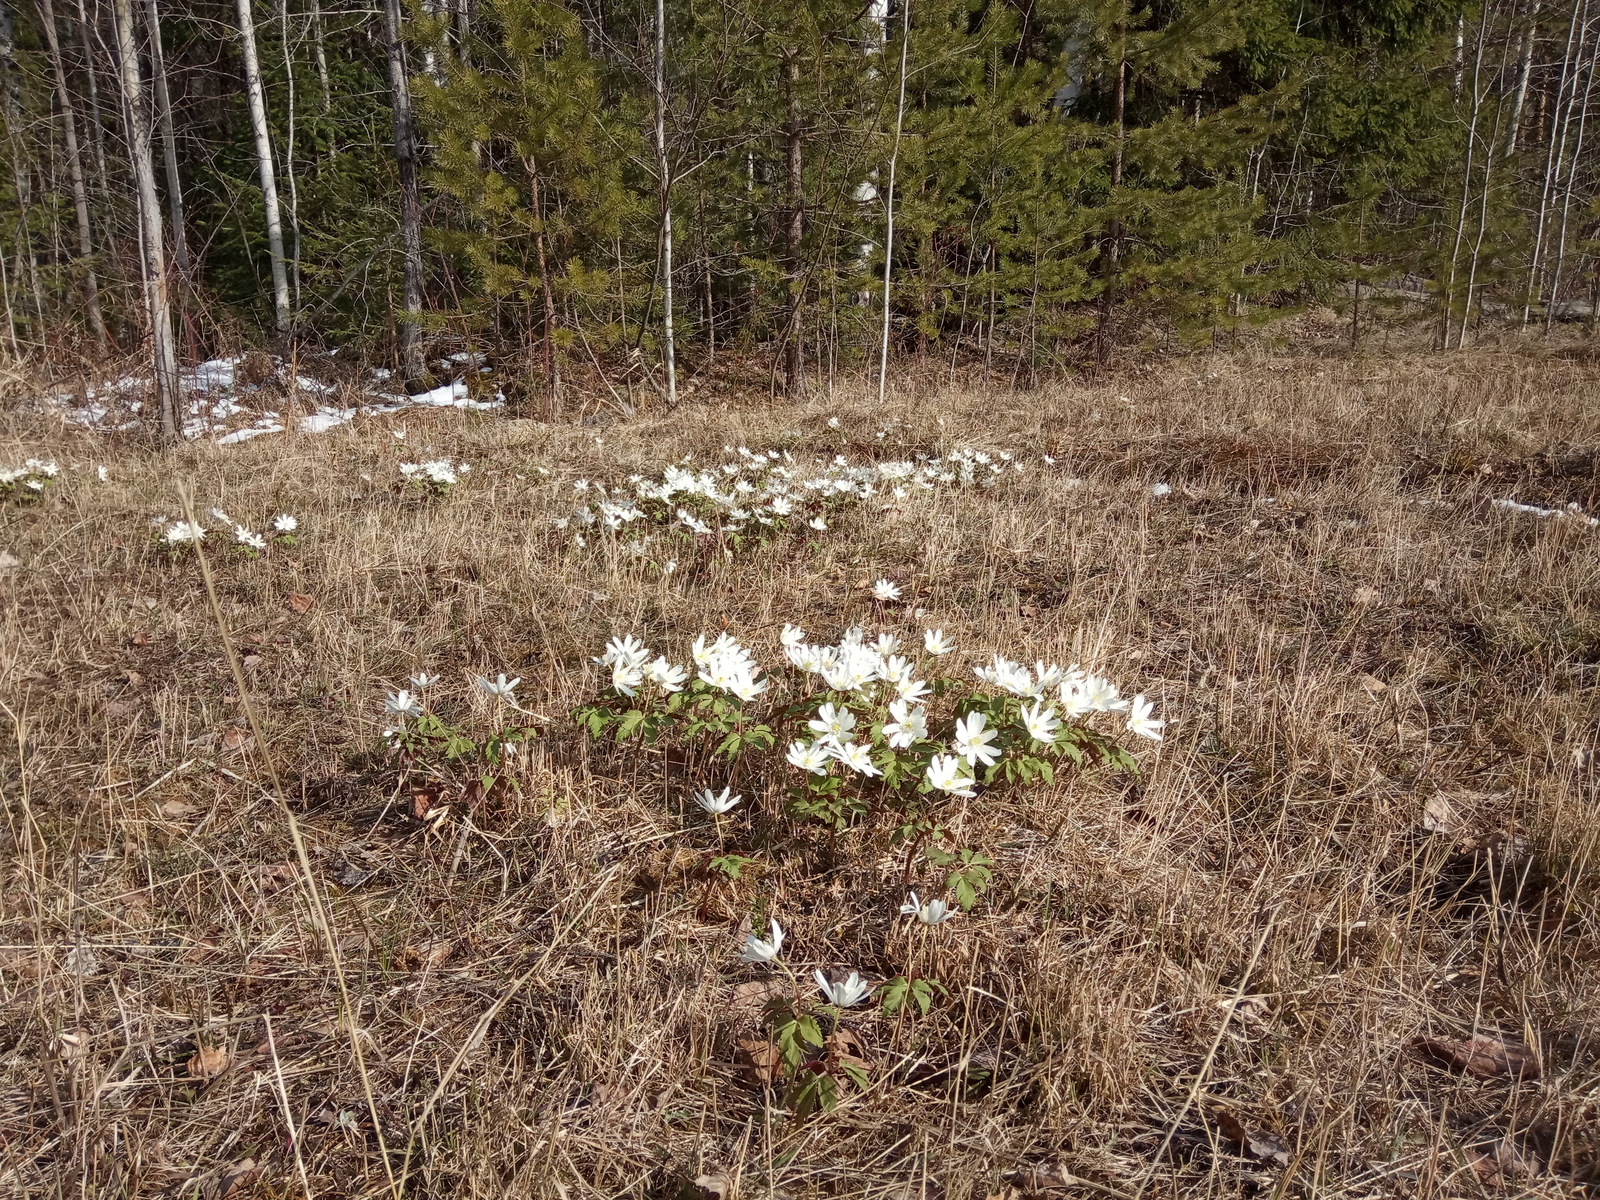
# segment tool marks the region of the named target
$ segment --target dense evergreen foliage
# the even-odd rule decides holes
[[[1023,382],[1132,343],[1210,336],[1317,300],[1340,307],[1407,296],[1432,304],[1441,346],[1469,341],[1482,319],[1531,323],[1590,312],[1594,191],[1586,125],[1600,23],[1579,0],[1566,10],[1532,0],[1470,8],[1454,0],[1028,0],[806,0],[664,0],[658,53],[656,7],[583,0],[425,0],[401,13],[403,63],[421,166],[421,309],[408,313],[394,103],[383,13],[303,0],[253,14],[296,338],[392,348],[400,328],[525,359],[531,388],[558,396],[562,379],[603,366],[663,387],[668,279],[676,357],[692,373],[725,356],[766,364],[772,387],[796,390],[888,355],[923,355]],[[110,0],[33,2],[4,12],[3,258],[8,348],[18,356],[92,348],[94,289],[111,344],[130,349],[148,335],[130,154]],[[263,158],[247,110],[239,8],[204,0],[130,7],[176,279],[179,339],[188,354],[275,336]],[[79,232],[65,130],[70,123],[82,162],[88,225]]]

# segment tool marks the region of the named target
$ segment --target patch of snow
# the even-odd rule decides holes
[[[233,445],[269,433],[282,432],[286,426],[279,412],[255,408],[249,401],[256,389],[239,384],[237,369],[243,357],[212,359],[182,371],[181,388],[189,397],[183,408],[182,436],[190,439],[213,436],[220,445]],[[85,388],[82,393],[62,392],[40,398],[37,403],[70,423],[94,429],[121,431],[140,428],[139,415],[152,411],[144,401],[123,393],[145,394],[150,387],[150,379],[130,376]],[[301,432],[320,433],[347,423],[363,414],[386,415],[417,407],[481,411],[503,406],[506,397],[496,389],[493,399],[474,399],[463,377],[416,395],[368,392],[366,397],[378,403],[346,407],[324,403],[297,423]],[[328,397],[340,391],[341,386],[296,373],[292,380],[299,392]],[[480,354],[457,354],[448,361],[474,366],[484,360]],[[373,380],[391,379],[391,371],[379,367],[371,372]],[[281,377],[286,375],[282,361],[274,360]]]
[[[187,390],[204,391],[231,389],[235,384],[235,368],[243,360],[243,356],[210,360],[196,365],[191,371],[183,372],[182,384]]]
[[[348,422],[354,418],[358,410],[354,408],[340,408],[324,407],[298,421],[298,428],[301,432],[310,433],[322,432]]]
[[[1576,503],[1571,503],[1564,509],[1551,509],[1507,499],[1495,499],[1490,502],[1492,506],[1504,510],[1537,516],[1542,518],[1565,517],[1576,519],[1592,527],[1600,526],[1600,519],[1585,514]]]
[[[283,432],[284,426],[279,423],[273,423],[240,429],[218,438],[216,444],[221,445],[237,444],[263,434]]]

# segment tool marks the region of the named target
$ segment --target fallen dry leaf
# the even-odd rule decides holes
[[[767,979],[738,983],[732,988],[728,1009],[732,1011],[759,1010],[768,1000],[784,995],[785,991],[782,981],[775,979]]]
[[[0,972],[8,972],[24,978],[40,978],[49,960],[48,951],[19,948],[0,949]]]
[[[1226,1138],[1239,1145],[1246,1154],[1260,1161],[1286,1167],[1292,1156],[1276,1133],[1247,1125],[1227,1109],[1217,1109],[1213,1114],[1220,1129]]]
[[[296,614],[305,614],[312,610],[316,603],[315,598],[309,594],[303,593],[292,593],[287,597],[286,604]]]
[[[1061,1163],[1029,1166],[1009,1173],[1004,1178],[1024,1193],[1064,1189],[1075,1186],[1079,1180]]]
[[[413,817],[424,820],[437,803],[441,794],[440,790],[436,787],[421,787],[412,789],[411,796],[411,808]]]
[[[80,1061],[88,1055],[91,1039],[87,1032],[80,1030],[61,1033],[57,1045],[57,1054],[63,1061],[70,1062]]]
[[[1422,826],[1427,832],[1446,835],[1459,831],[1460,823],[1454,808],[1447,797],[1441,793],[1436,793],[1428,798],[1424,804],[1422,818]]]
[[[737,1041],[745,1059],[742,1065],[749,1081],[768,1086],[780,1078],[782,1061],[780,1050],[774,1043],[761,1038],[739,1037]]]
[[[198,810],[196,806],[177,800],[169,800],[159,805],[159,811],[162,816],[171,819],[179,818],[191,815]]]
[[[450,958],[455,945],[454,939],[443,939],[433,943],[420,953],[420,964],[430,968],[437,968]]]
[[[149,895],[141,890],[130,890],[118,896],[116,902],[122,910],[124,919],[131,923],[141,923],[148,920],[151,912]]]
[[[1372,696],[1376,697],[1388,690],[1388,685],[1374,676],[1366,673],[1360,673],[1357,677],[1358,684]]]
[[[1536,1057],[1528,1048],[1483,1037],[1465,1040],[1437,1039],[1418,1037],[1409,1044],[1413,1052],[1430,1061],[1481,1079],[1506,1078],[1538,1079],[1542,1072]]]
[[[218,951],[220,947],[216,939],[208,936],[196,940],[191,947],[183,956],[183,961],[187,963],[197,963],[202,961]]]
[[[627,1102],[631,1095],[631,1090],[624,1085],[602,1081],[593,1085],[590,1098],[592,1103],[598,1105],[621,1105]]]
[[[824,1047],[830,1059],[835,1065],[855,1067],[864,1070],[870,1070],[871,1064],[868,1049],[859,1036],[851,1030],[843,1027],[838,1027],[824,1039]]]
[[[257,1180],[261,1173],[252,1158],[246,1158],[222,1171],[217,1179],[215,1195],[216,1200],[224,1200],[228,1197],[242,1194],[243,1190]]]
[[[207,1046],[202,1044],[187,1062],[187,1073],[190,1078],[202,1080],[209,1080],[223,1072],[229,1066],[229,1057],[227,1051],[220,1047]]]
[[[294,864],[293,863],[264,864],[256,868],[252,874],[257,883],[265,893],[272,894],[295,880],[297,876],[297,869]]]

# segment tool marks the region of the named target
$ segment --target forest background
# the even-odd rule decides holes
[[[1124,0],[644,0],[389,0],[377,11],[338,0],[236,0],[5,0],[0,9],[2,342],[13,359],[85,362],[121,352],[144,354],[175,413],[179,363],[247,345],[345,348],[398,363],[410,384],[428,383],[430,349],[467,347],[513,366],[506,387],[535,411],[557,413],[576,375],[623,373],[674,401],[681,382],[738,362],[784,393],[912,356],[1024,386],[1131,345],[1222,339],[1317,302],[1348,315],[1351,341],[1388,308],[1406,306],[1444,350],[1472,341],[1485,323],[1537,328],[1595,316],[1595,139],[1586,129],[1600,38],[1600,7],[1533,0],[1169,0],[1138,7]]]

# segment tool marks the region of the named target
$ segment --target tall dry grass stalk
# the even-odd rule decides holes
[[[1590,367],[1488,355],[1353,363],[1221,359],[1027,395],[892,393],[889,404],[717,409],[589,427],[411,412],[402,442],[384,425],[161,455],[13,418],[1,458],[46,452],[77,466],[41,504],[4,508],[0,654],[7,851],[0,905],[0,1189],[14,1195],[668,1196],[723,1191],[751,1197],[1064,1195],[1563,1196],[1596,1182],[1600,981],[1595,888],[1600,529],[1491,508],[1491,498],[1597,505]],[[636,631],[677,656],[698,632],[729,628],[772,659],[785,620],[827,637],[852,622],[953,632],[965,652],[1083,662],[1153,694],[1170,726],[1136,779],[1094,772],[964,806],[952,832],[998,858],[997,883],[975,910],[917,942],[894,919],[908,865],[880,827],[830,838],[770,817],[730,823],[728,841],[759,862],[735,884],[697,874],[706,825],[684,819],[685,764],[588,745],[560,715],[597,686],[589,658],[612,632]],[[579,551],[549,521],[572,507],[572,481],[654,473],[681,454],[713,464],[735,445],[862,457],[969,446],[1018,452],[1031,466],[994,490],[926,494],[737,556],[680,546],[674,573],[601,544]],[[951,990],[927,1021],[851,1018],[873,1059],[874,1089],[805,1124],[784,1118],[738,1063],[737,1040],[759,1021],[738,934],[772,913],[790,927],[789,961],[887,976],[920,954]],[[521,793],[434,832],[416,818],[380,753],[381,694],[419,668],[442,672],[445,705],[478,706],[470,675],[509,671],[549,726],[517,768]],[[277,510],[300,517],[302,543],[250,559],[210,543],[215,609],[194,559],[157,548],[149,519],[180,516],[178,486],[260,529]],[[1528,1048],[1540,1076],[1478,1078],[1428,1059],[1420,1042],[1477,1038]],[[472,463],[465,483],[436,501],[400,489],[397,463],[428,454]],[[278,768],[330,926],[325,938],[266,765]],[[902,583],[908,605],[875,610],[866,589],[880,575]],[[218,621],[241,653],[232,672]]]

